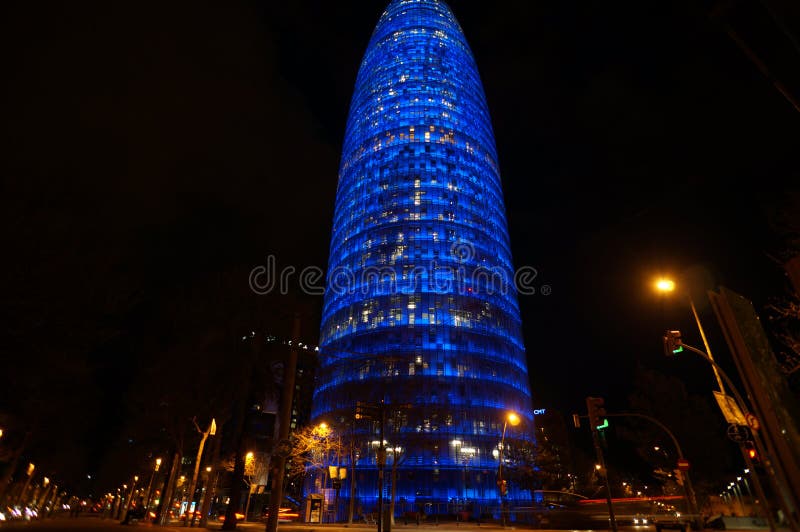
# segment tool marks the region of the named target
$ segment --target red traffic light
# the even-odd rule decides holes
[[[753,441],[749,441],[744,442],[744,448],[747,455],[750,460],[757,463],[760,459],[756,448]]]
[[[497,483],[501,497],[505,497],[507,493],[507,481],[505,480],[498,480]]]

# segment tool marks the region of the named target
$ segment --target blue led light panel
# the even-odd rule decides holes
[[[317,420],[352,420],[357,400],[409,406],[389,417],[385,438],[403,447],[404,457],[396,495],[407,500],[449,501],[455,498],[497,502],[498,448],[507,411],[516,411],[530,430],[533,419],[529,383],[498,164],[490,118],[477,67],[460,26],[446,4],[437,0],[394,0],[381,16],[361,63],[350,108],[340,168],[321,330],[321,365],[312,416]],[[357,467],[368,477],[374,473],[375,453],[367,448],[375,427],[366,421],[351,429],[363,435],[365,447]],[[361,502],[377,496],[375,482],[358,480],[358,495]],[[507,443],[525,436],[508,428]],[[510,497],[530,497],[510,487]]]

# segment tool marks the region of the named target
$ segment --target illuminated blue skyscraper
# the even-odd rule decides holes
[[[533,413],[497,158],[489,114],[477,68],[459,24],[445,3],[438,0],[393,0],[381,16],[361,64],[350,109],[341,161],[321,331],[321,364],[312,417],[346,426],[354,419],[357,403],[388,403],[385,436],[390,448],[402,448],[395,495],[408,503],[443,502],[467,499],[496,505],[499,497],[496,480],[500,442],[508,410],[518,413],[526,425],[507,433],[506,444],[531,433]],[[366,510],[377,497],[376,462],[377,429],[373,420],[357,419],[351,423],[361,447],[356,476],[358,498]],[[508,495],[516,500],[530,496],[510,485]],[[385,495],[391,495],[388,471]],[[341,495],[349,494],[346,483]]]

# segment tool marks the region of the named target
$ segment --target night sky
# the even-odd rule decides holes
[[[204,323],[247,307],[252,327],[285,333],[288,309],[303,308],[305,340],[315,343],[322,298],[295,294],[258,296],[248,292],[248,272],[274,255],[279,266],[326,266],[341,142],[358,66],[384,1],[306,2],[152,3],[5,3],[0,7],[2,83],[2,295],[0,351],[4,363],[0,415],[24,413],[37,429],[30,453],[66,479],[100,467],[103,451],[122,429],[126,389],[141,382],[148,362],[178,334],[202,335]],[[475,55],[493,119],[515,264],[537,268],[537,285],[552,291],[520,298],[535,407],[575,412],[588,394],[604,395],[610,410],[626,408],[638,365],[682,379],[693,392],[709,395],[713,375],[700,361],[662,359],[660,334],[667,327],[681,327],[689,344],[701,345],[687,305],[676,296],[667,301],[652,294],[648,283],[661,273],[687,280],[723,364],[728,356],[703,291],[723,284],[753,299],[757,308],[786,291],[786,280],[774,259],[786,250],[785,220],[798,217],[798,150],[800,115],[733,43],[706,6],[693,2],[450,1]],[[210,362],[200,349],[192,357],[201,369]],[[61,443],[56,454],[44,453],[55,439]]]

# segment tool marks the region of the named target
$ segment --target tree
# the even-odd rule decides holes
[[[326,466],[339,463],[341,458],[350,449],[343,442],[342,437],[329,425],[324,423],[317,425],[309,425],[294,431],[290,436],[291,448],[289,458],[289,477],[301,484],[306,475],[317,475],[317,485],[319,489],[324,488],[327,482],[328,471]]]
[[[534,441],[507,441],[507,448],[504,452],[509,464],[504,467],[504,477],[510,481],[515,483],[521,488],[530,491],[532,499],[535,490],[566,490],[570,488],[570,483],[562,462],[561,449],[546,437],[542,437]]]

